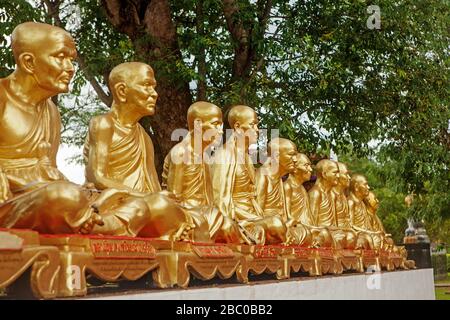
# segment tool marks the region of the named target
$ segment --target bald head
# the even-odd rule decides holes
[[[61,28],[48,24],[33,22],[26,22],[21,24],[20,24],[13,30],[11,46],[16,63],[18,63],[19,57],[21,54],[26,52],[35,54],[46,47],[46,43],[54,41],[61,41],[70,42],[72,51],[75,51],[75,45],[74,40],[68,32]],[[70,54],[75,55],[76,51]]]
[[[250,120],[257,119],[257,116],[255,111],[251,108],[247,106],[243,105],[236,105],[231,108],[228,114],[228,118],[227,118],[230,128],[234,128],[234,127],[236,123],[240,123],[241,124],[247,122],[250,118]]]
[[[187,112],[187,119],[189,131],[190,130],[194,129],[194,122],[198,119],[204,122],[208,121],[216,117],[222,120],[222,113],[221,109],[217,106],[209,102],[203,101],[199,101],[192,104],[189,108]]]
[[[288,150],[292,150],[297,151],[296,145],[290,140],[283,138],[274,138],[269,142],[268,147],[268,152],[271,156],[273,152],[277,150],[281,153]]]
[[[369,195],[369,191],[370,189],[366,177],[360,174],[353,174],[351,178],[350,186],[350,190],[359,198],[362,200],[363,199]]]
[[[111,70],[108,81],[110,87],[114,94],[116,84],[121,83],[132,84],[148,76],[156,83],[153,70],[150,66],[144,63],[138,62],[126,62],[118,65]]]
[[[323,175],[323,173],[327,172],[334,169],[337,169],[337,163],[331,160],[327,159],[323,159],[318,162],[316,166],[317,173],[320,175]]]

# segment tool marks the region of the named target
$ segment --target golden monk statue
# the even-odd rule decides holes
[[[73,60],[76,56],[75,44],[71,36],[63,29],[42,23],[27,22],[17,26],[12,33],[12,50],[17,67],[13,73],[0,81],[0,167],[12,193],[0,207],[0,227],[11,228],[28,228],[44,233],[69,233],[78,232],[89,233],[96,224],[103,224],[100,216],[95,213],[83,191],[80,187],[67,181],[63,175],[56,167],[56,154],[59,147],[61,123],[58,109],[50,98],[55,95],[68,92],[70,81],[74,74]]]
[[[297,149],[295,144],[291,140],[280,138],[274,138],[269,142],[268,149],[268,153],[270,156],[267,160],[257,171],[256,181],[257,191],[257,201],[264,213],[265,217],[276,216],[281,218],[284,223],[289,223],[289,217],[282,177],[289,173],[293,173],[295,169],[297,158]],[[290,243],[303,245],[307,246],[314,245],[312,235],[309,229],[300,223],[292,223],[292,225],[287,225],[287,242]]]
[[[215,157],[212,166],[212,181],[214,201],[215,206],[226,216],[237,221],[244,228],[260,243],[272,244],[286,242],[286,228],[281,219],[275,216],[271,217],[266,217],[256,201],[255,170],[249,155],[249,147],[257,143],[259,131],[257,114],[252,108],[242,105],[238,105],[231,108],[228,114],[228,122],[233,132],[224,145],[215,152]]]
[[[209,235],[205,222],[202,229],[202,223],[198,221],[193,221],[190,215],[171,199],[169,194],[162,192],[154,165],[154,151],[152,141],[138,121],[145,116],[152,116],[155,112],[157,94],[155,90],[156,82],[152,68],[146,64],[137,62],[131,62],[118,65],[110,72],[109,84],[113,97],[111,111],[93,118],[90,123],[88,136],[85,144],[86,180],[91,183],[99,190],[110,189],[105,192],[111,199],[102,205],[103,213],[117,217],[117,221],[111,219],[102,227],[96,227],[93,232],[105,234],[122,234],[145,237],[154,237],[175,240],[181,239],[203,241],[209,241]],[[186,234],[189,230],[194,231],[190,238]],[[126,233],[123,229],[124,223],[127,227]]]
[[[317,226],[317,222],[311,211],[308,193],[303,185],[304,182],[310,181],[312,172],[312,165],[310,159],[305,154],[299,153],[297,155],[297,160],[294,172],[290,174],[288,178],[284,183],[288,219],[287,226],[301,224],[307,227],[311,232],[315,241],[316,245],[325,246],[331,246],[333,243],[332,238],[327,228],[319,227]]]
[[[199,217],[205,218],[208,222],[210,236],[217,242],[236,243],[249,242],[243,235],[242,231],[234,221],[214,207],[213,194],[209,164],[212,161],[207,152],[208,148],[220,141],[222,133],[222,113],[219,107],[209,102],[199,101],[190,106],[187,113],[187,119],[189,132],[181,142],[174,146],[165,159],[163,177],[163,183],[169,191],[174,193],[184,207],[188,208],[191,214],[196,217],[196,211]]]
[[[383,238],[383,246],[388,249],[395,247],[393,239],[391,238],[391,234],[386,233],[385,229],[381,220],[377,214],[377,212],[379,205],[379,201],[374,192],[370,191],[368,195],[364,200],[367,208],[367,212],[369,213],[369,219],[371,226],[371,231],[378,232],[382,234]]]
[[[337,226],[340,230],[345,231],[345,244],[347,248],[368,248],[368,244],[367,235],[362,233],[356,233],[352,229],[347,196],[346,194],[350,185],[350,173],[346,165],[341,162],[337,162],[339,172],[338,177],[338,184],[331,190],[334,192],[335,206]]]
[[[366,178],[360,174],[355,174],[351,176],[350,190],[350,194],[348,199],[350,219],[352,227],[356,231],[365,233],[369,235],[372,241],[369,246],[374,249],[380,249],[383,242],[383,233],[380,231],[375,231],[366,205],[364,199],[368,197],[370,188]]]
[[[322,227],[326,227],[330,232],[333,238],[336,248],[354,248],[356,239],[354,233],[350,231],[348,232],[339,228],[337,220],[335,194],[332,189],[338,185],[339,173],[339,169],[337,163],[328,159],[323,159],[317,163],[316,167],[317,175],[317,179],[314,185],[309,192],[309,196],[313,218],[316,219],[317,226]]]

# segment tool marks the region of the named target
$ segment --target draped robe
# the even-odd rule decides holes
[[[71,233],[77,231],[90,215],[87,209],[88,204],[87,199],[77,185],[64,181],[65,177],[56,169],[56,154],[59,147],[61,123],[58,109],[50,99],[44,100],[36,105],[32,106],[20,100],[9,88],[9,79],[0,79],[0,128],[1,132],[0,143],[0,170],[2,174],[3,187],[10,189],[8,198],[0,206],[0,227],[9,228],[27,228],[46,233]],[[33,117],[30,122],[30,114],[27,110],[33,110]],[[57,176],[49,176],[49,169]]]

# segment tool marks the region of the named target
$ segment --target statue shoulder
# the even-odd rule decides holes
[[[308,195],[309,193],[310,197],[319,197],[321,193],[321,192],[318,187],[319,186],[315,185],[309,190]]]
[[[108,114],[102,114],[104,115],[99,115],[92,118],[90,121],[89,129],[91,134],[97,134],[103,132],[107,132],[112,131],[114,124],[112,119],[110,115]]]

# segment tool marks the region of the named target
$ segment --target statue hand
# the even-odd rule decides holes
[[[101,216],[97,213],[95,213],[95,209],[91,208],[90,207],[91,212],[91,216],[83,223],[79,231],[82,234],[91,234],[93,229],[96,225],[103,226],[104,222]]]

